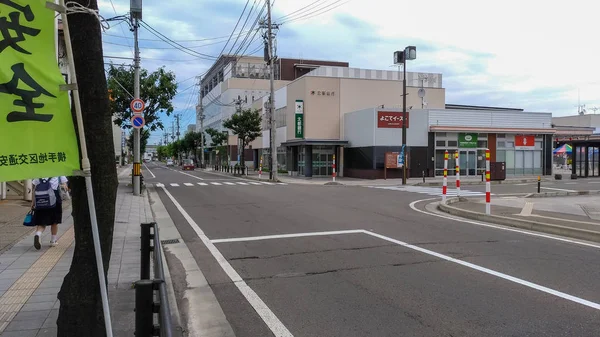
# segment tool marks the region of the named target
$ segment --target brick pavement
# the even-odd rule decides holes
[[[50,231],[45,231],[42,240],[43,246],[39,252],[32,247],[33,235],[29,235],[0,255],[0,337],[13,337],[56,336],[56,321],[60,304],[56,297],[71,263],[74,245],[70,207],[63,213],[64,223],[59,226],[59,245],[55,247],[48,247]],[[108,288],[114,337],[134,336],[134,292],[132,285],[139,277],[140,222],[152,221],[152,215],[147,195],[136,197],[131,194],[131,187],[126,186],[127,180],[126,176],[120,175],[121,180],[118,191],[113,246],[108,275]]]

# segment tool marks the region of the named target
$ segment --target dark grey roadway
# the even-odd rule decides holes
[[[477,270],[364,234],[339,235],[225,243],[216,243],[217,247],[233,267],[294,336],[599,336],[600,310]],[[416,212],[409,207],[410,202],[429,197],[423,194],[360,187],[288,185],[261,186],[245,185],[198,186],[200,180],[151,163],[148,167],[157,177],[146,179],[148,183],[164,183],[167,190],[211,239],[353,229],[364,229],[420,247],[593,302],[600,303],[600,249],[439,218]],[[166,194],[158,187],[159,195],[210,284],[237,336],[273,336],[269,329],[231,281]],[[226,179],[209,173],[191,172],[195,176],[210,181]],[[173,187],[168,184],[186,182],[196,185]]]

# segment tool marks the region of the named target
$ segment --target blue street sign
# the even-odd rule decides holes
[[[404,163],[404,157],[405,157],[404,153],[405,149],[405,145],[402,145],[402,147],[399,155],[398,156],[397,163],[397,167],[403,167]]]
[[[131,123],[133,127],[138,129],[142,128],[145,124],[145,121],[143,117],[144,116],[136,115],[131,118]]]

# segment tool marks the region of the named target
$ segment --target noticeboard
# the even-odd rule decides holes
[[[399,152],[386,152],[385,155],[385,168],[398,168],[398,160]]]

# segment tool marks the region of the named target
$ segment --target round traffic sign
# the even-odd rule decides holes
[[[142,116],[133,116],[131,119],[131,123],[133,127],[138,129],[144,127],[145,123],[144,117]]]
[[[144,110],[145,106],[145,104],[143,100],[139,99],[135,99],[131,101],[130,106],[131,110],[135,113],[140,113]]]

